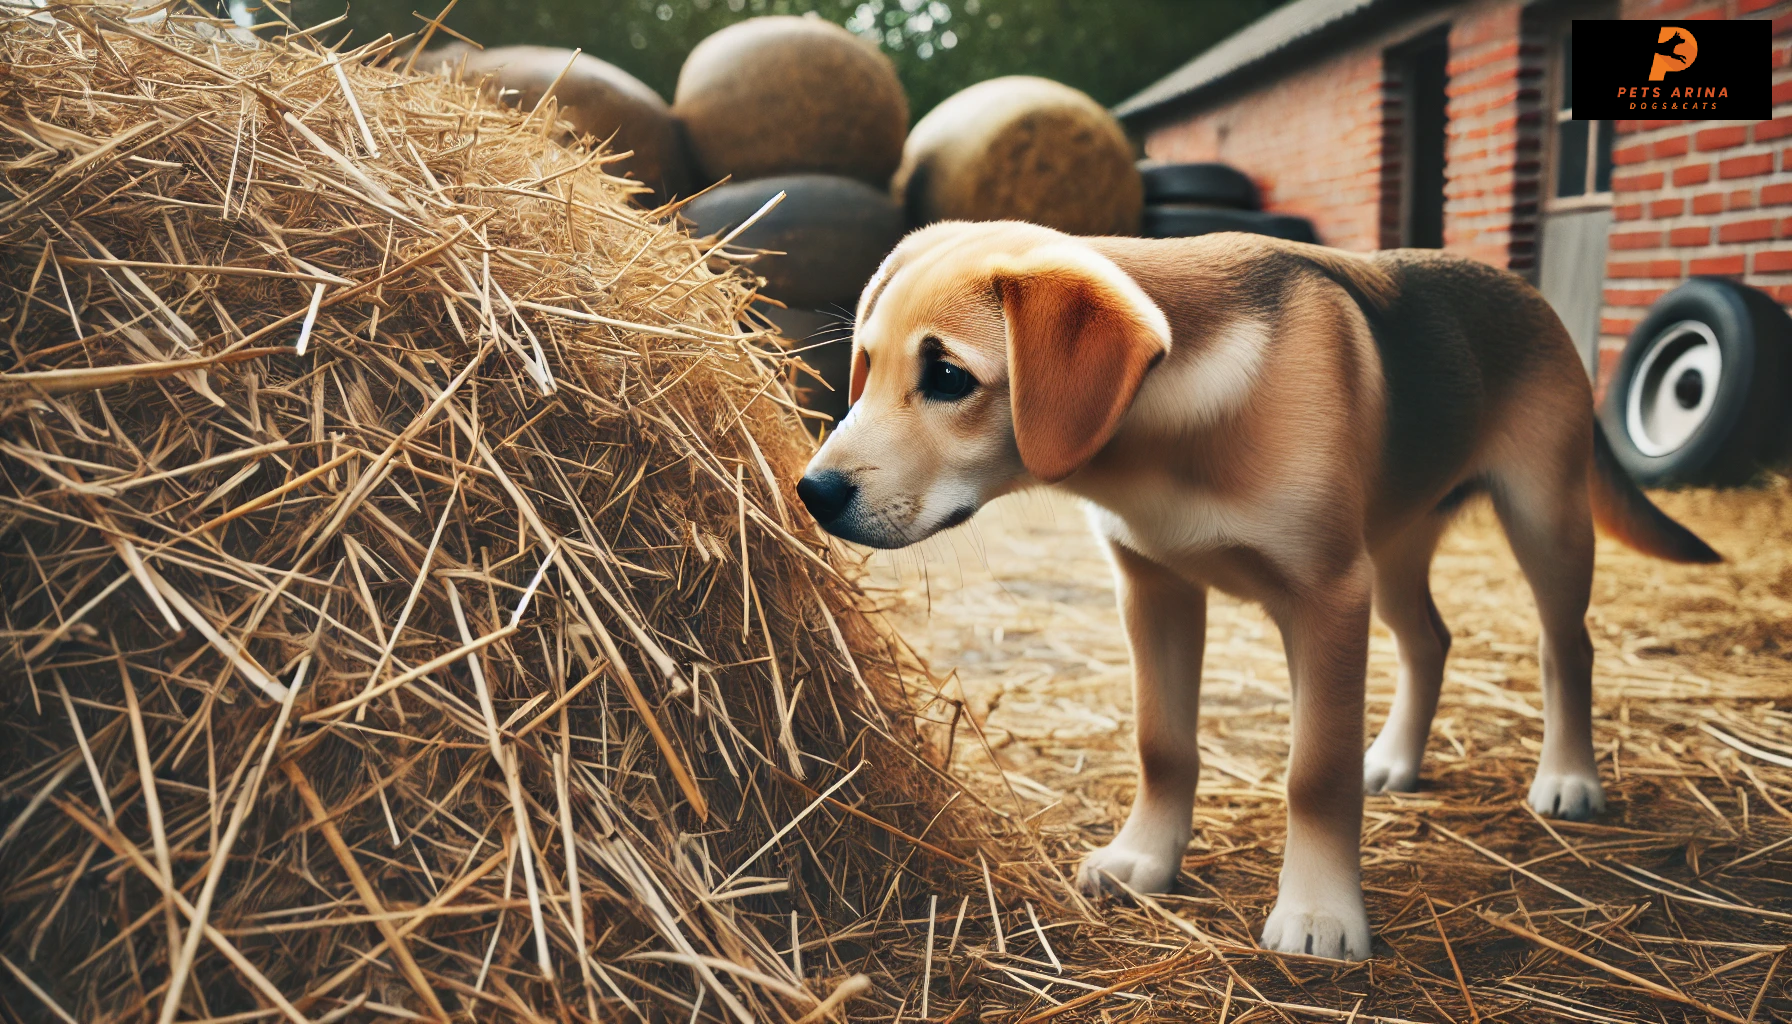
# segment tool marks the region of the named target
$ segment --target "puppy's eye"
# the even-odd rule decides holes
[[[934,357],[926,362],[920,382],[920,390],[923,396],[931,400],[951,402],[960,400],[970,394],[978,383],[967,370],[944,359]]]

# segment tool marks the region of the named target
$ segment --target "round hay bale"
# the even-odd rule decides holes
[[[900,159],[908,121],[907,99],[890,60],[875,47],[834,24],[813,17],[773,16],[743,21],[710,35],[694,48],[681,69],[672,110],[685,126],[696,166],[709,183],[731,175],[737,180],[804,172],[843,175],[884,187]]]
[[[1009,76],[978,83],[948,98],[915,124],[891,187],[914,226],[945,219],[990,220],[1018,218],[1080,235],[1131,234],[1137,229],[1142,202],[1142,187],[1130,144],[1116,119],[1086,94],[1062,84],[1031,76]]]
[[[466,83],[479,85],[508,105],[532,111],[557,76],[561,78],[554,92],[559,117],[573,125],[575,138],[611,139],[610,148],[617,152],[633,151],[632,157],[606,165],[610,173],[632,177],[652,187],[661,199],[691,192],[691,179],[681,134],[667,104],[652,88],[619,67],[585,53],[575,57],[572,49],[540,46],[511,46],[482,50],[458,43],[432,51],[421,59],[424,67],[460,69]]]
[[[788,304],[810,308],[851,307],[885,255],[899,242],[905,230],[901,211],[886,193],[849,178],[825,175],[792,175],[719,186],[694,199],[682,211],[701,235],[720,235],[741,224],[781,191],[787,194],[778,205],[734,240],[732,247],[774,251],[755,260],[750,268],[765,277],[764,293]]]

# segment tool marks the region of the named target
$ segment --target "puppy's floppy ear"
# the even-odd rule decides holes
[[[1133,400],[1146,372],[1169,351],[1170,333],[1166,317],[1135,282],[1108,259],[1082,246],[1068,244],[1046,247],[1000,261],[992,269],[992,283],[1004,309],[1008,332],[1009,389],[1015,434],[1021,458],[1031,474],[1047,483],[1059,481],[1078,470],[1109,441]]]
[[[869,370],[869,357],[865,349],[855,344],[853,349],[849,380],[848,397],[849,404],[856,404],[865,389]]]
[[[900,265],[905,254],[900,246],[885,257],[862,291],[856,310],[853,326],[855,335],[858,327],[866,322],[885,288]],[[849,381],[848,398],[849,405],[856,404],[865,389],[869,368],[868,353],[854,341]]]

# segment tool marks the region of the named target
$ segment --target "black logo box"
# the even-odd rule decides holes
[[[1572,116],[1578,120],[1629,119],[1768,119],[1772,117],[1772,23],[1765,20],[1700,21],[1573,20],[1569,81]],[[1657,81],[1650,78],[1656,53],[1676,48],[1684,55],[1692,47],[1674,42],[1676,32],[1689,36],[1696,42],[1696,55],[1686,68],[1669,70]],[[1658,42],[1664,28],[1670,30],[1668,43]]]

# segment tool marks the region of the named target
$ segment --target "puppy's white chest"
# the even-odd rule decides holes
[[[1141,486],[1128,488],[1125,492],[1086,498],[1086,509],[1092,527],[1098,534],[1156,561],[1170,566],[1218,549],[1256,545],[1249,512],[1213,495],[1181,488]]]

